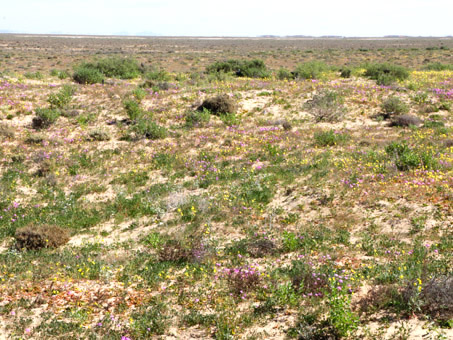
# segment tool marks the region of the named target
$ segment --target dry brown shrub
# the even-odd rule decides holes
[[[247,251],[252,257],[256,258],[260,258],[270,254],[272,254],[276,252],[276,245],[271,240],[261,239],[257,239],[259,240],[251,241],[247,246]]]
[[[420,297],[422,301],[422,305],[421,308],[423,312],[438,319],[448,320],[453,318],[453,276],[443,276],[441,277],[433,278],[426,283],[422,289]]]
[[[221,115],[231,113],[236,113],[237,109],[236,105],[232,99],[227,95],[218,95],[218,96],[211,98],[206,99],[196,110],[202,111],[205,109],[216,115]]]
[[[8,138],[14,138],[15,134],[13,128],[9,126],[4,124],[0,124],[0,136]]]
[[[42,225],[38,226],[34,225],[30,225],[19,229],[15,232],[16,248],[19,250],[35,250],[43,248],[56,248],[68,242],[70,237],[68,231],[57,226],[51,225]]]

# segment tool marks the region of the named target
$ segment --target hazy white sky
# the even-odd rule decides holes
[[[230,0],[226,1],[206,0],[54,0],[0,0],[0,31],[36,33],[91,34],[148,34],[174,36],[239,36],[278,35],[306,35],[375,36],[392,35],[437,36],[453,35],[453,0],[382,0],[378,1],[356,0],[292,0]]]

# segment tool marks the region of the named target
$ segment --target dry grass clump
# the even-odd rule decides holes
[[[96,129],[94,130],[89,132],[88,136],[86,138],[87,141],[109,141],[111,138],[110,134],[106,131],[100,129]]]
[[[202,104],[196,109],[202,111],[205,109],[209,111],[213,114],[218,116],[230,113],[236,113],[237,108],[234,102],[229,96],[224,94],[225,95],[219,95],[215,97],[204,100]]]
[[[433,278],[426,283],[421,292],[420,297],[423,303],[421,308],[423,312],[432,316],[433,317],[444,320],[449,320],[453,318],[453,276],[443,276],[441,277]]]
[[[37,250],[43,248],[56,248],[68,242],[70,237],[69,236],[69,232],[66,230],[54,225],[42,225],[38,226],[34,225],[31,225],[18,229],[15,234],[16,246],[17,250]]]
[[[194,241],[191,243],[184,243],[178,240],[167,240],[164,245],[157,250],[158,258],[160,262],[175,262],[179,263],[186,262],[196,262],[202,260],[206,254],[206,250],[204,244],[200,241]]]
[[[402,115],[394,116],[390,124],[390,126],[397,127],[401,127],[418,126],[423,122],[416,116],[405,114]]]
[[[9,126],[4,124],[0,124],[0,136],[8,138],[14,138],[15,134],[13,129]]]
[[[255,258],[259,258],[263,257],[267,255],[274,254],[276,251],[276,245],[271,240],[261,239],[257,239],[259,240],[251,241],[247,246],[247,250],[250,255]]]

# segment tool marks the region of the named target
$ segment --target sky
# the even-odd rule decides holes
[[[356,0],[272,0],[230,0],[226,1],[206,0],[36,0],[0,0],[0,32],[17,33],[101,35],[145,35],[168,36],[236,36],[287,35],[376,37],[390,35],[429,36],[444,36],[453,35],[453,0],[382,0],[378,1]]]

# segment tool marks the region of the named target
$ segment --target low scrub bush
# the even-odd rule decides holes
[[[164,127],[159,125],[150,119],[148,118],[141,118],[136,121],[136,124],[132,125],[131,130],[135,133],[136,137],[141,138],[145,138],[153,140],[162,139],[167,137],[168,133],[167,129]]]
[[[249,60],[245,60],[231,59],[229,60],[216,62],[210,65],[206,69],[207,74],[226,73],[232,73],[239,77],[264,78],[269,77],[270,73],[262,60],[257,59]]]
[[[79,66],[75,71],[73,75],[73,80],[78,83],[81,84],[94,84],[103,82],[105,77],[103,73],[98,70],[94,68],[83,65],[84,66]]]
[[[193,110],[186,113],[185,118],[185,122],[187,127],[201,127],[206,124],[210,121],[211,114],[208,110],[204,109],[200,111],[197,110],[193,111]]]
[[[15,134],[13,128],[9,126],[4,124],[0,124],[0,136],[8,138],[14,138]]]
[[[140,106],[139,102],[133,99],[128,99],[124,100],[123,105],[130,120],[134,121],[143,116],[143,111]]]
[[[391,96],[386,99],[386,100],[382,102],[381,107],[382,111],[384,114],[384,118],[388,119],[389,118],[394,115],[401,115],[405,114],[409,112],[409,108],[407,104],[401,100],[401,98],[397,96]]]
[[[141,72],[140,66],[136,60],[132,58],[110,57],[101,59],[94,63],[90,63],[86,64],[88,66],[98,70],[107,77],[125,79],[131,79],[135,78],[139,76]]]
[[[321,77],[322,73],[328,72],[331,68],[326,64],[322,62],[318,61],[310,61],[312,62],[308,62],[301,64],[299,64],[296,68],[294,72],[294,77],[297,79],[318,79]]]
[[[424,70],[433,71],[438,71],[453,70],[453,64],[445,64],[438,62],[434,62],[436,63],[430,63],[424,66],[423,68]]]
[[[409,76],[409,70],[402,66],[387,63],[377,64],[370,64],[365,66],[366,72],[365,70],[364,76],[374,80],[376,80],[377,84],[387,86],[399,80],[406,80]]]
[[[312,99],[308,101],[304,104],[304,108],[308,110],[314,117],[316,122],[335,122],[341,120],[345,112],[345,109],[343,105],[343,99],[337,92],[328,90],[315,95]]]
[[[75,92],[75,88],[73,86],[69,85],[64,85],[58,93],[53,93],[49,95],[48,100],[47,100],[50,105],[51,110],[52,109],[59,109],[63,108],[70,103]]]
[[[347,135],[342,134],[337,132],[333,130],[328,130],[330,131],[325,131],[319,132],[314,134],[315,144],[318,146],[324,147],[327,146],[332,146],[345,142],[347,139]]]
[[[403,171],[407,171],[413,169],[422,167],[428,169],[432,169],[437,167],[437,162],[431,152],[425,151],[420,151],[410,148],[405,141],[401,142],[393,142],[386,147],[385,150],[387,154],[392,160],[398,170]]]
[[[20,250],[37,250],[43,248],[56,248],[68,242],[69,240],[69,235],[68,231],[57,226],[49,225],[43,225],[39,226],[33,225],[29,225],[31,226],[24,227],[17,230],[15,234],[16,248]]]
[[[281,67],[278,71],[277,73],[277,77],[279,80],[290,79],[294,79],[294,74],[292,72],[285,68]]]
[[[57,121],[61,114],[61,113],[58,109],[44,108],[39,108],[37,109],[36,110],[36,117],[33,118],[32,123],[32,127],[35,129],[42,129],[47,128],[51,125]]]

